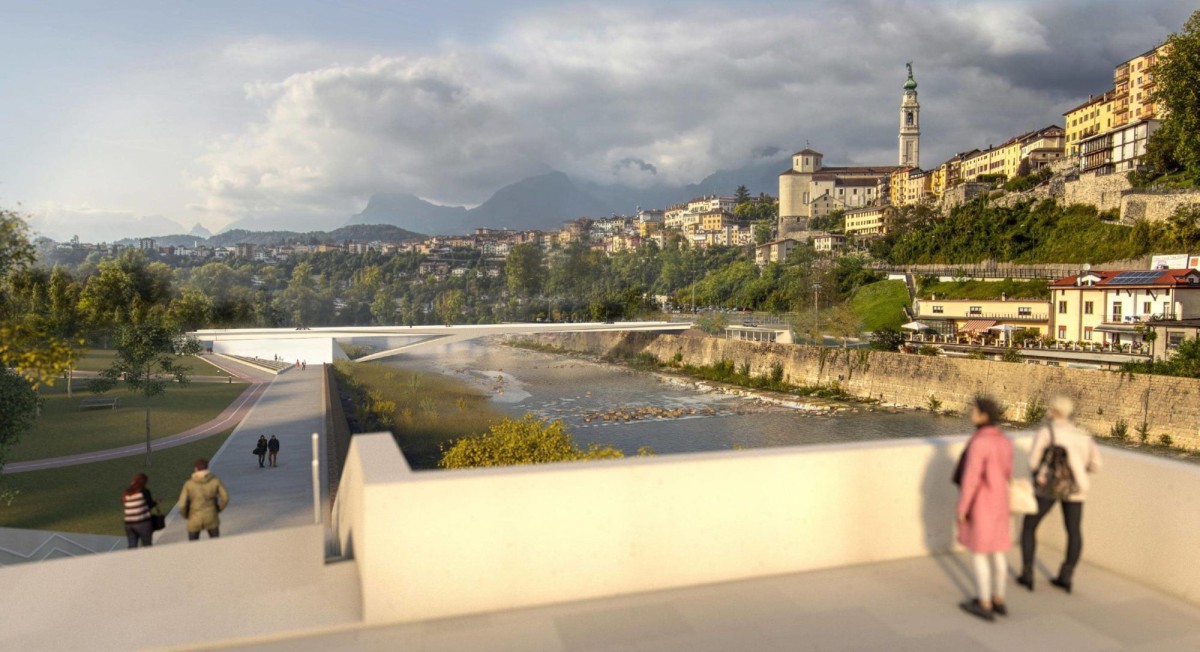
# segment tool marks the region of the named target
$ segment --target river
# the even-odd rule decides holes
[[[934,416],[926,412],[897,411],[857,405],[834,414],[808,412],[695,387],[692,383],[613,365],[478,341],[441,346],[431,345],[397,357],[386,363],[395,367],[439,372],[464,381],[491,395],[496,408],[516,416],[528,412],[564,421],[580,444],[593,443],[617,447],[630,456],[646,445],[660,454],[870,440],[893,438],[965,434],[971,429],[963,417]],[[603,420],[617,412],[629,415],[640,414],[642,419]]]

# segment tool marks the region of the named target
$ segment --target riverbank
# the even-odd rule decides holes
[[[607,364],[647,373],[661,383],[704,393],[714,393],[747,399],[762,406],[774,406],[802,412],[827,415],[860,410],[920,410],[908,406],[884,404],[871,398],[861,399],[849,394],[837,382],[809,385],[791,385],[783,380],[781,367],[773,366],[765,376],[753,376],[746,365],[736,368],[727,360],[702,367],[684,364],[679,358],[664,362],[645,352],[626,357],[578,351],[528,338],[509,337],[496,340],[501,344],[521,349],[571,357],[596,364]],[[954,412],[946,411],[948,417]]]
[[[711,368],[718,364],[756,378],[774,378],[796,387],[837,385],[851,396],[887,408],[963,413],[975,395],[988,393],[1007,407],[1007,417],[1014,422],[1030,420],[1053,394],[1065,394],[1076,400],[1078,421],[1100,437],[1110,436],[1115,444],[1177,457],[1193,457],[1200,448],[1200,380],[1121,374],[1102,371],[964,359],[935,358],[876,351],[734,341],[709,337],[629,332],[625,333],[576,333],[542,334],[529,339],[537,349],[552,353],[582,355],[606,361],[631,361],[632,366],[659,360],[683,368]],[[1125,423],[1129,437],[1123,441],[1117,436]]]

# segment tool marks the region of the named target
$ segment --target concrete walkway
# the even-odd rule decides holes
[[[222,480],[230,494],[230,505],[221,516],[221,534],[227,536],[311,524],[313,520],[312,466],[312,434],[317,432],[320,438],[321,488],[322,510],[328,493],[324,445],[325,429],[325,408],[323,370],[320,365],[311,365],[304,371],[292,369],[274,377],[265,387],[263,394],[210,462],[210,468]],[[274,434],[281,442],[277,468],[260,468],[253,452],[260,434],[269,437]],[[169,543],[187,540],[183,522],[173,508],[166,529],[156,536],[156,543]],[[175,503],[191,469],[174,470],[175,482],[164,482],[163,506]],[[222,366],[237,364],[223,359]]]
[[[267,642],[246,642],[229,648],[260,651],[365,650],[598,652],[602,651],[725,652],[733,650],[795,652],[841,650],[981,652],[1023,651],[1086,652],[1128,650],[1193,652],[1200,649],[1200,608],[1085,563],[1077,572],[1075,593],[1069,596],[1051,587],[1041,573],[1035,594],[1009,583],[1010,616],[990,624],[962,613],[956,605],[969,592],[972,581],[966,557],[942,555],[541,607],[401,625],[351,628]],[[1058,555],[1047,552],[1046,564],[1057,565]]]

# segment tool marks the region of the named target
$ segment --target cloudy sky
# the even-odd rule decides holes
[[[401,2],[27,2],[0,0],[0,207],[22,209],[48,236],[93,239],[174,232],[198,223],[215,230],[242,218],[282,218],[298,226],[340,224],[376,191],[408,191],[438,203],[475,205],[500,186],[552,167],[584,180],[642,186],[695,182],[717,169],[737,168],[769,152],[812,145],[831,163],[893,163],[904,61],[914,61],[922,108],[922,162],[929,166],[960,150],[987,145],[1027,129],[1061,122],[1061,111],[1109,84],[1114,64],[1148,49],[1180,26],[1194,6],[1191,0],[1083,1],[792,0],[727,2],[660,0]]]

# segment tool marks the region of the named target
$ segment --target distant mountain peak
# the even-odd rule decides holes
[[[187,235],[194,236],[207,239],[213,235],[209,230],[199,223],[196,223],[188,233]]]

